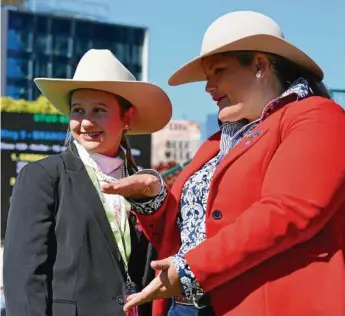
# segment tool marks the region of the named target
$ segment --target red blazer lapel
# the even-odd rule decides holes
[[[226,169],[238,159],[242,155],[248,150],[252,148],[266,133],[268,129],[262,130],[260,124],[251,131],[248,135],[244,136],[236,146],[232,149],[229,152],[222,160],[216,169],[213,177],[211,183],[211,190],[213,186],[218,181]]]

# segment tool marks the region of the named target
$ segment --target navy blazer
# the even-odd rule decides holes
[[[48,316],[112,316],[123,315],[123,286],[125,279],[124,265],[99,196],[74,146],[63,153],[26,165],[19,174],[12,195],[5,239],[4,256],[4,287],[8,316]],[[135,229],[135,217],[130,217],[132,251],[129,263],[129,272],[132,279],[138,284],[139,290],[151,281],[155,274],[148,264],[155,258],[155,252],[142,233]],[[151,303],[140,307],[140,315],[151,315]]]

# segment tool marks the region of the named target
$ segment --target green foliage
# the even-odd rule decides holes
[[[37,99],[33,101],[29,101],[21,99],[19,100],[15,100],[9,97],[1,97],[1,112],[29,113],[34,114],[34,113],[53,114],[62,114],[55,109],[45,97],[41,95]]]

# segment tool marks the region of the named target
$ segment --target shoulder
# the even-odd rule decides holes
[[[326,128],[331,128],[335,126],[345,126],[345,112],[343,108],[338,104],[332,100],[324,98],[318,96],[314,96],[298,101],[292,102],[286,105],[283,109],[281,119],[281,126],[284,128],[288,128],[298,123],[298,125],[310,122],[318,122],[318,126],[323,126]]]
[[[52,179],[57,178],[63,167],[62,153],[56,154],[34,162],[31,162],[24,166],[20,172],[20,177],[31,177],[34,181],[37,179],[45,180],[41,177],[48,177]]]
[[[319,115],[326,114],[329,116],[335,115],[336,116],[340,116],[345,117],[345,112],[343,108],[333,100],[317,96],[313,96],[299,101],[297,101],[287,104],[284,108],[285,116],[288,118],[297,117],[295,116],[311,113],[319,113]]]

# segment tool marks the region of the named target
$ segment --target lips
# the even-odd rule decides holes
[[[94,140],[98,138],[103,132],[90,132],[86,133],[81,133],[81,135],[84,139],[89,140]]]

